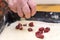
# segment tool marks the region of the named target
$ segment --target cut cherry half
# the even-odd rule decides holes
[[[16,29],[18,29],[23,26],[22,25],[20,22],[16,27]]]
[[[40,27],[39,30],[40,31],[44,31],[44,27]]]
[[[39,33],[40,32],[36,32],[35,35],[37,38],[43,39],[44,37],[44,35]]]
[[[21,30],[23,30],[23,27],[21,26],[18,28]]]
[[[19,27],[17,24],[16,29],[19,29],[20,26]]]
[[[47,27],[44,29],[44,33],[46,33],[50,31],[50,29],[51,28]]]
[[[32,28],[28,28],[29,33],[30,32],[34,30]]]
[[[36,34],[43,34],[43,31],[37,31]]]
[[[34,25],[33,22],[30,22],[29,25],[31,27],[35,26]]]

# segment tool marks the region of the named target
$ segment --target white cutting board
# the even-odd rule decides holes
[[[28,26],[23,28],[25,29],[21,30],[16,30],[15,27],[19,22],[23,23],[21,24],[27,23],[27,24],[32,21],[16,21],[18,22],[13,23],[8,27],[6,27],[2,33],[1,35],[0,33],[0,40],[42,40],[38,38],[36,38],[35,33],[38,29],[40,27],[50,27],[50,29],[51,29],[49,33],[44,33],[44,37],[45,36],[43,40],[60,40],[60,23],[54,23],[56,24],[52,23],[46,23],[37,21],[33,21],[35,26],[33,27],[33,31],[32,32],[28,32],[27,29],[30,27]]]

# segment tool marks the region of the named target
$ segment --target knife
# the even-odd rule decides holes
[[[4,18],[5,14],[8,12],[8,5],[6,1],[4,0],[0,0],[0,34],[2,32],[5,27],[5,16]]]
[[[25,20],[29,20],[36,21],[41,21],[49,23],[60,23],[60,12],[47,12],[41,11],[37,11],[35,15],[32,17],[28,19]]]

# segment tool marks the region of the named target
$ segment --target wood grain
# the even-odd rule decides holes
[[[39,5],[41,4],[37,5],[36,9],[37,11],[41,11],[52,12],[60,12],[60,4],[46,4],[48,5],[44,4]]]

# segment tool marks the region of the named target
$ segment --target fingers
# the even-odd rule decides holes
[[[30,5],[31,11],[31,16],[34,16],[36,12],[36,4],[33,0],[29,0],[28,3],[29,7]]]
[[[8,0],[8,2],[9,6],[12,11],[17,12],[20,17],[23,17],[24,14],[26,19],[27,17],[27,19],[30,18],[30,17],[35,15],[36,9],[36,5],[33,0],[25,0],[27,1],[23,0]]]
[[[21,11],[23,12],[19,15],[21,16],[22,15],[24,15],[24,17],[28,19],[29,17],[30,19],[30,10],[28,4],[27,6],[27,1],[23,0],[19,1],[18,0],[18,4],[19,6],[17,7],[21,7],[21,8],[20,12]],[[18,10],[18,11],[19,11],[20,10]]]
[[[17,1],[15,0],[8,0],[8,5],[13,12],[16,12],[17,6],[16,5]]]
[[[18,3],[17,6],[17,12],[20,17],[23,17],[23,13],[20,5]]]
[[[25,16],[26,19],[27,17],[27,19],[31,17],[31,15],[29,7],[27,4],[27,2],[22,8],[22,10]]]
[[[21,9],[21,8],[18,7],[17,12],[20,17],[23,17],[23,13]]]

